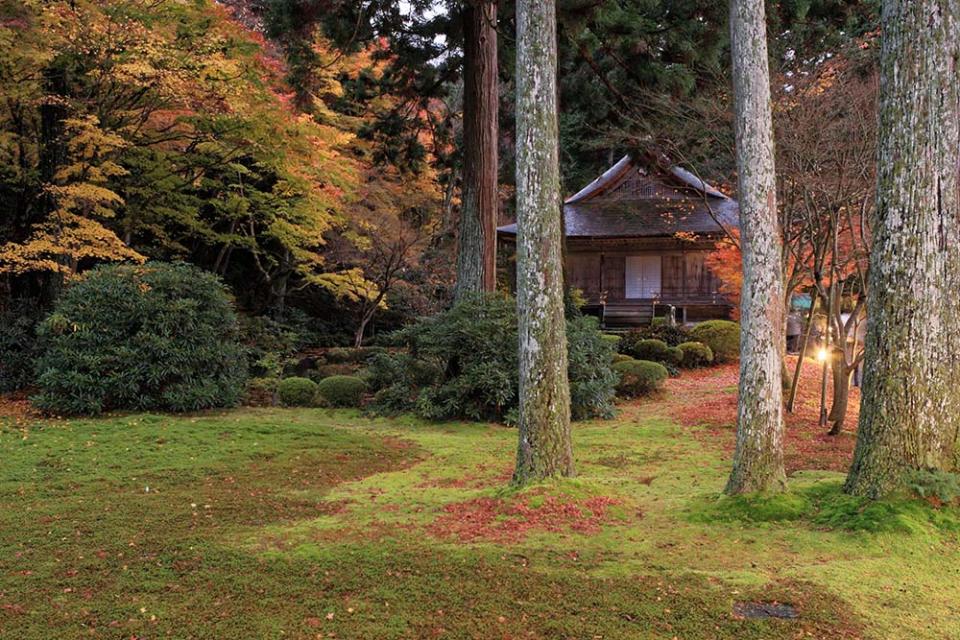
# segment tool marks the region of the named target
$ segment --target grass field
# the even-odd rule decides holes
[[[716,407],[729,405],[728,370],[677,380],[661,398],[623,406],[616,420],[575,425],[578,478],[515,491],[507,489],[517,432],[503,426],[372,419],[350,411],[247,409],[197,416],[130,415],[93,420],[51,421],[5,419],[0,437],[0,638],[564,638],[591,639],[960,638],[960,555],[957,513],[904,502],[868,506],[839,495],[840,474],[817,455],[795,455],[789,496],[772,500],[718,499],[727,471],[732,430]],[[734,604],[743,602],[788,603],[799,614],[794,619],[748,619],[734,613]],[[800,469],[803,459],[821,469]]]

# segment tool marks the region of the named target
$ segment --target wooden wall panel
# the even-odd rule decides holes
[[[684,256],[681,254],[667,254],[662,256],[662,263],[663,267],[662,276],[662,292],[663,296],[680,295],[684,293]]]
[[[597,253],[584,254],[570,253],[567,257],[567,274],[569,286],[580,289],[590,301],[599,300],[601,289],[601,255]]]
[[[625,256],[610,256],[606,255],[603,257],[602,270],[602,287],[606,295],[606,302],[622,301],[625,297]]]

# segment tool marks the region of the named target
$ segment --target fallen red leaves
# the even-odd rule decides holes
[[[827,436],[827,427],[818,426],[820,394],[820,368],[817,363],[807,360],[803,366],[794,412],[786,414],[785,463],[788,473],[803,469],[846,471],[849,466],[855,441],[855,430],[859,414],[860,392],[858,388],[852,388],[845,424],[846,431],[838,436]],[[734,427],[736,422],[737,400],[738,364],[730,364],[717,367],[683,372],[682,376],[668,381],[666,402],[672,416],[684,425],[704,427],[696,433],[720,440],[725,448],[732,450],[734,446]],[[828,409],[832,398],[832,385],[828,383],[827,404]],[[791,369],[795,366],[796,358],[788,358]]]
[[[530,533],[540,531],[559,533],[566,532],[597,533],[603,525],[612,522],[607,508],[619,504],[618,500],[604,496],[593,497],[582,501],[568,500],[557,496],[537,494],[541,499],[535,507],[531,504],[533,496],[512,500],[485,497],[449,504],[444,507],[444,513],[428,526],[428,531],[437,538],[453,538],[460,542],[485,541],[504,543],[519,542]]]

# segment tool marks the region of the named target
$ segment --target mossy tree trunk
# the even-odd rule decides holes
[[[733,467],[726,489],[731,494],[761,491],[779,491],[785,488],[782,444],[783,440],[782,375],[785,323],[783,302],[782,245],[777,213],[773,140],[766,33],[763,0],[733,0],[731,4],[731,27],[735,108],[735,123],[743,265],[743,285],[741,301],[741,355],[736,445]]]
[[[517,152],[516,173],[518,230],[517,245],[517,297],[519,320],[520,383],[519,388],[519,443],[514,483],[522,484],[554,476],[570,476],[574,474],[570,426],[570,398],[567,374],[567,351],[564,314],[560,184],[559,179],[556,74],[557,57],[555,0],[519,0],[516,7],[517,43],[516,103],[517,107]]]
[[[898,488],[905,472],[914,469],[941,469],[951,467],[960,416],[960,368],[958,364],[960,341],[960,244],[958,198],[958,167],[960,148],[958,94],[960,4],[955,0],[885,0],[883,4],[878,146],[877,205],[873,225],[864,382],[857,443],[845,490],[877,499]]]
[[[497,4],[488,0],[466,0],[462,15],[464,30],[463,157],[463,181],[455,294],[457,299],[472,293],[493,291],[496,286],[496,226],[498,211],[498,111]]]

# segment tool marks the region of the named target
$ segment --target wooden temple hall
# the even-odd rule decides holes
[[[567,249],[566,266],[569,285],[580,289],[588,301],[585,310],[599,315],[605,327],[649,323],[654,315],[661,316],[673,312],[678,321],[686,322],[729,317],[732,305],[719,291],[719,281],[705,265],[705,258],[724,235],[722,227],[735,228],[738,223],[738,203],[682,168],[675,166],[665,170],[640,163],[627,155],[598,178],[565,201],[564,212]],[[499,237],[506,241],[516,241],[516,223],[498,228]]]

